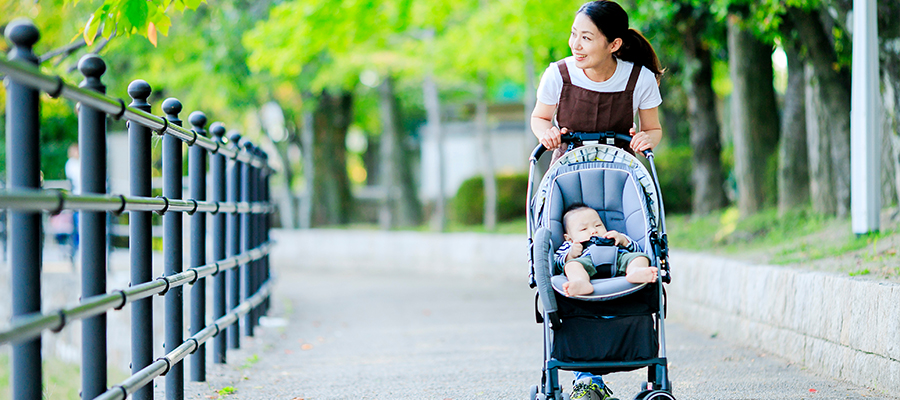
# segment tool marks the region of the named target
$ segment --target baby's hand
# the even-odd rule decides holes
[[[580,257],[582,255],[584,248],[581,243],[576,242],[572,242],[567,257],[567,261]]]
[[[616,246],[627,247],[630,243],[627,237],[620,233],[613,230],[609,230],[604,236],[605,238],[614,239]]]

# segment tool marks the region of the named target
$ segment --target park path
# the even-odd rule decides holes
[[[525,399],[528,387],[540,381],[542,332],[540,326],[534,323],[533,293],[523,281],[360,272],[322,273],[282,267],[278,272],[278,281],[270,314],[253,338],[243,338],[242,349],[229,352],[228,365],[210,365],[206,382],[187,382],[186,399],[268,400],[273,399]],[[691,331],[681,324],[667,323],[671,379],[678,399],[894,399],[874,389],[864,388],[816,375],[784,360]],[[606,376],[610,386],[622,400],[633,398],[646,374],[643,370]],[[563,386],[571,386],[571,373],[561,372]],[[162,398],[162,379],[157,379],[158,398]],[[234,389],[232,394],[220,395],[225,388]]]

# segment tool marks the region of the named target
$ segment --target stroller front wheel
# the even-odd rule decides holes
[[[644,391],[640,393],[636,396],[634,400],[675,400],[675,398],[670,392],[659,390],[655,390],[653,391]]]

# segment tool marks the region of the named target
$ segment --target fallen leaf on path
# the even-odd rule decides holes
[[[301,350],[309,350],[313,348],[313,345],[311,344],[306,343],[301,346]]]
[[[810,391],[808,392],[812,393],[816,393],[817,391],[816,389],[812,388],[808,390]]]

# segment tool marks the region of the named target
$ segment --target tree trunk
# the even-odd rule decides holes
[[[299,208],[300,226],[301,229],[308,229],[312,227],[312,206],[315,189],[315,166],[314,145],[315,141],[314,126],[314,118],[312,112],[305,109],[302,113],[303,123],[301,129],[300,146],[302,150],[303,172],[305,186],[301,204]]]
[[[883,92],[882,101],[884,109],[884,138],[886,146],[885,157],[882,163],[886,173],[882,174],[885,184],[885,189],[882,204],[888,205],[900,202],[900,45],[900,25],[896,22],[900,13],[900,2],[881,1],[878,5],[878,16],[879,52],[881,56],[881,72]]]
[[[882,66],[884,91],[882,101],[884,108],[884,124],[885,156],[883,165],[887,173],[883,174],[883,179],[887,179],[883,196],[884,204],[900,203],[900,56],[892,60],[888,59]]]
[[[691,128],[690,140],[693,151],[692,158],[692,178],[693,189],[692,212],[697,215],[705,215],[728,204],[724,188],[724,176],[722,172],[720,127],[716,112],[716,96],[712,87],[712,64],[710,52],[702,37],[705,22],[702,18],[712,18],[707,12],[699,18],[694,16],[694,8],[684,5],[677,26],[684,40],[684,78],[683,83],[688,102],[688,110]]]
[[[737,23],[733,15],[728,24],[729,65],[733,89],[731,101],[735,159],[735,175],[737,183],[739,212],[744,217],[760,210],[770,199],[774,200],[774,173],[770,176],[768,164],[775,151],[778,138],[778,117],[773,84],[773,72],[771,60],[771,46],[762,42],[751,33],[740,28]]]
[[[496,230],[497,216],[497,188],[492,159],[491,152],[492,147],[488,129],[487,112],[486,87],[485,79],[482,77],[478,80],[481,85],[478,91],[478,101],[476,107],[476,132],[481,170],[483,178],[484,202],[484,218],[483,222],[486,230],[490,232]]]
[[[279,209],[279,213],[282,226],[287,229],[298,229],[296,221],[294,202],[294,194],[292,190],[291,185],[294,176],[293,169],[287,155],[287,147],[292,144],[287,141],[283,143],[272,143],[275,150],[273,156],[278,157],[278,162],[282,165],[281,178],[284,184],[284,194],[278,196],[280,201]]]
[[[798,37],[805,48],[811,68],[813,83],[818,87],[815,111],[820,114],[815,118],[819,124],[819,130],[808,130],[808,134],[821,136],[828,141],[828,152],[821,155],[830,157],[830,177],[833,181],[835,212],[840,218],[849,215],[850,205],[850,79],[846,69],[835,69],[840,65],[829,33],[822,21],[823,14],[816,10],[804,11],[800,9],[789,7],[788,12],[797,29]],[[811,168],[814,161],[811,154],[810,158]],[[819,181],[820,186],[826,184]]]
[[[530,143],[532,148],[537,145],[537,141],[531,129],[531,115],[536,105],[536,90],[534,81],[535,77],[535,69],[533,49],[526,44],[524,54],[525,83],[524,100],[524,134],[526,139],[526,143]]]
[[[387,76],[379,88],[380,98],[380,112],[383,126],[383,130],[380,144],[381,185],[384,190],[385,196],[379,212],[379,224],[382,229],[389,229],[401,226],[410,226],[417,225],[421,218],[421,207],[419,203],[412,177],[411,166],[411,155],[405,150],[404,141],[399,139],[402,135],[399,130],[400,124],[399,108],[397,104],[392,77]]]
[[[810,181],[809,172],[809,153],[807,145],[805,96],[806,92],[806,84],[805,67],[800,57],[800,48],[798,43],[791,37],[792,29],[789,22],[785,21],[783,32],[783,42],[788,64],[788,79],[787,86],[784,96],[783,113],[781,127],[781,141],[779,147],[778,200],[779,213],[783,214],[789,210],[807,205],[810,199],[809,194]]]
[[[315,137],[314,158],[316,166],[314,181],[313,224],[318,225],[330,225],[345,224],[349,222],[352,210],[352,198],[350,190],[350,182],[346,166],[346,137],[352,114],[352,93],[343,91],[335,95],[323,90],[319,98],[318,108],[314,116]]]
[[[834,215],[836,211],[836,198],[834,186],[832,160],[830,156],[830,136],[821,133],[821,127],[825,124],[822,120],[824,115],[821,91],[818,79],[813,72],[811,66],[805,66],[806,89],[806,117],[808,160],[810,180],[810,192],[813,209],[817,214]]]
[[[379,87],[380,102],[379,107],[382,124],[379,153],[380,183],[383,195],[379,209],[378,219],[380,229],[387,230],[394,228],[396,223],[394,216],[394,205],[396,201],[396,167],[395,163],[396,155],[396,129],[393,106],[393,91],[392,78],[387,75]]]
[[[436,198],[434,214],[432,220],[432,229],[441,232],[446,231],[446,211],[444,159],[443,150],[443,132],[441,127],[440,114],[440,104],[436,84],[432,76],[427,74],[423,83],[423,93],[427,119],[427,126],[431,127],[428,134],[433,136],[437,147],[437,158],[436,162],[438,167],[438,193]]]

